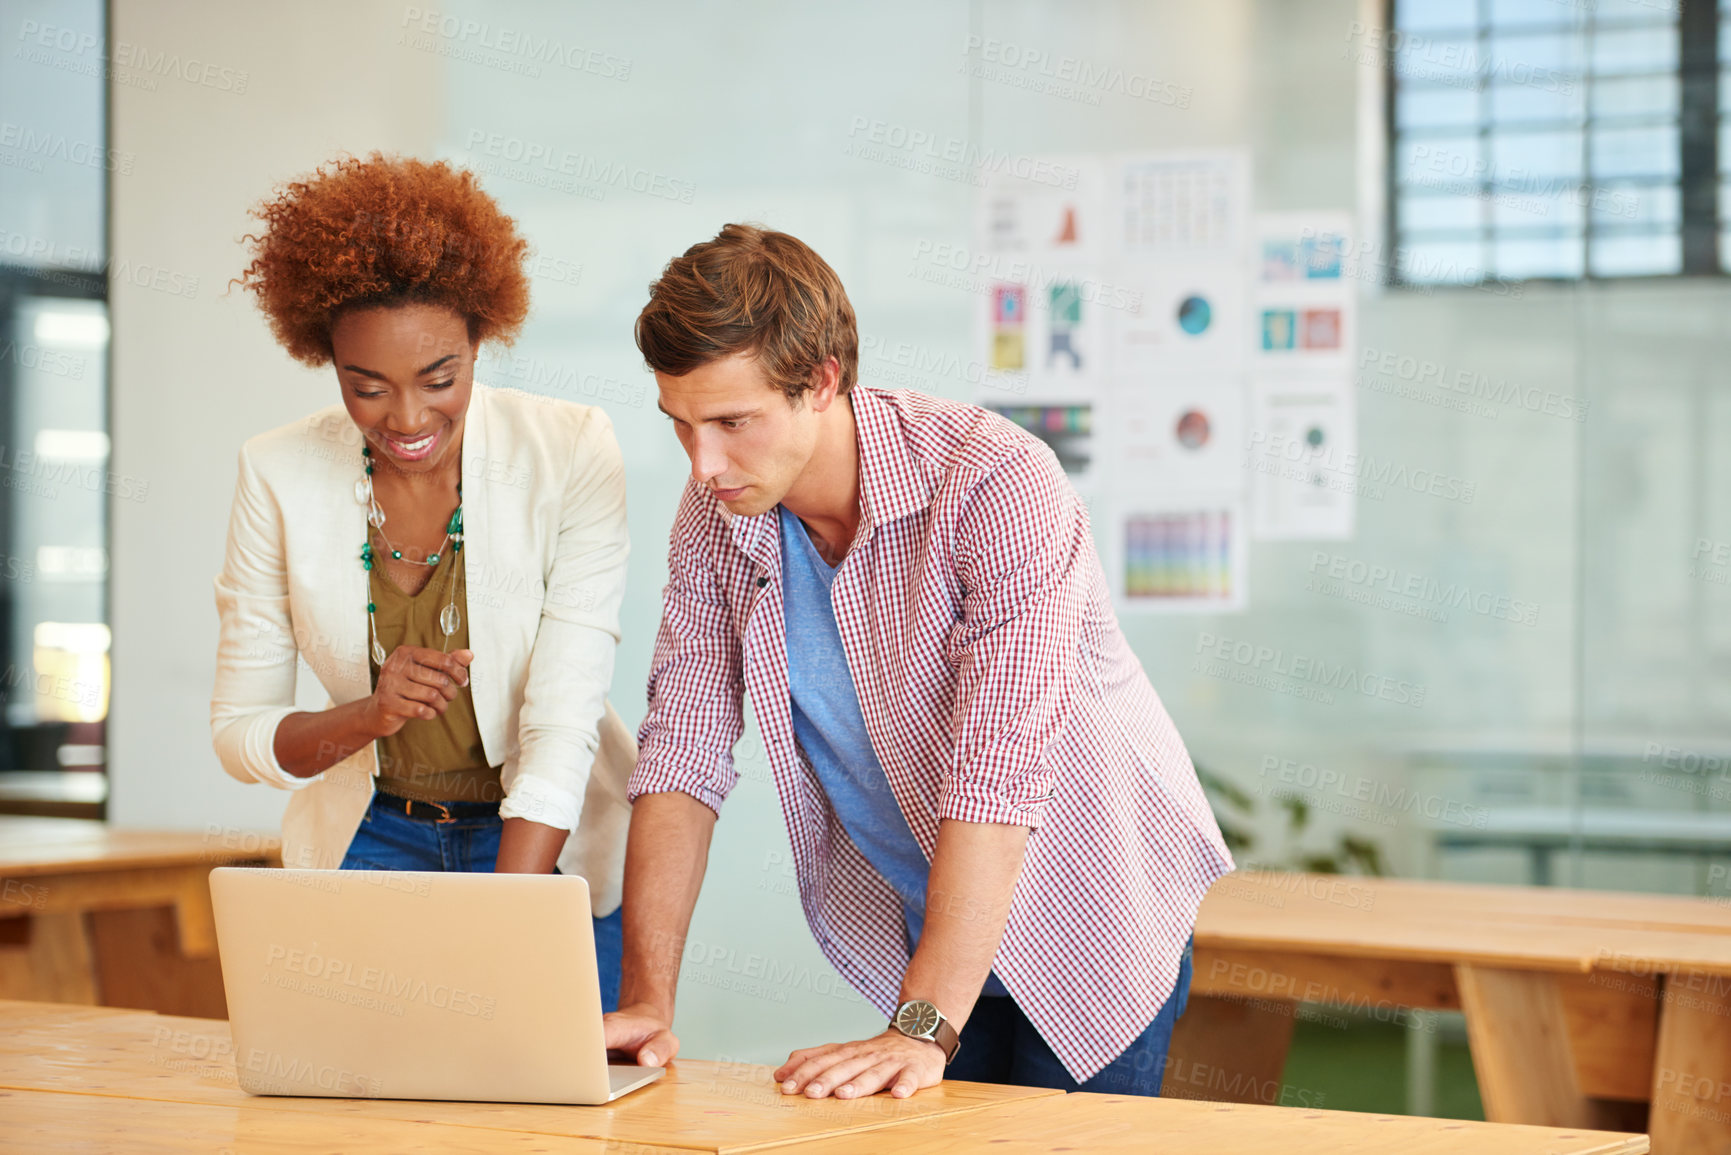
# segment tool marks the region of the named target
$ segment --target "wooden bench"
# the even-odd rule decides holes
[[[1163,1094],[1264,1103],[1278,1088],[1298,1002],[1324,1003],[1390,1014],[1408,1008],[1463,1010],[1486,1117],[1497,1122],[1649,1131],[1658,1155],[1731,1152],[1731,908],[1699,898],[1297,874],[1244,872],[1219,879],[1198,915],[1191,1003],[1176,1032]]]

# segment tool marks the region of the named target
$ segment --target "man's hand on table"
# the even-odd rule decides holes
[[[894,1097],[905,1098],[919,1089],[936,1085],[942,1081],[946,1059],[942,1048],[935,1042],[912,1038],[891,1028],[867,1040],[797,1050],[774,1074],[783,1094],[803,1093],[810,1098],[821,1098],[831,1095],[845,1099],[869,1096],[887,1087]]]
[[[681,1044],[670,1028],[670,1022],[654,1007],[647,1004],[635,1004],[604,1015],[604,1036],[607,1050],[624,1053],[640,1066],[663,1066],[675,1057]]]

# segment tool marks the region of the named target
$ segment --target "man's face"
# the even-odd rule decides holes
[[[810,463],[818,441],[819,411],[813,407],[811,391],[796,406],[768,381],[754,355],[734,354],[677,377],[656,372],[660,408],[673,422],[675,431],[690,460],[692,480],[713,492],[728,510],[743,517],[765,513],[779,504]]]

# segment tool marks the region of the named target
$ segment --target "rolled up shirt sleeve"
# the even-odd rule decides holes
[[[281,720],[294,712],[297,646],[290,613],[281,510],[260,477],[248,449],[242,447],[223,567],[214,583],[219,622],[219,641],[211,713],[213,747],[226,773],[242,782],[260,782],[290,791],[304,788],[319,776],[299,777],[284,771],[274,756],[274,737]]]
[[[603,410],[587,409],[571,450],[575,466],[567,483],[553,562],[546,578],[541,616],[529,663],[514,755],[507,760],[507,791],[500,808],[501,817],[520,817],[565,830],[577,829],[600,741],[599,729],[614,668],[629,546],[623,461],[610,420]]]
[[[717,813],[738,780],[731,753],[743,730],[743,663],[741,647],[704,536],[722,531],[689,483],[670,540],[669,571],[648,686],[648,712],[639,733],[639,756],[627,790],[631,801],[646,793],[685,792]]]
[[[1091,532],[1086,510],[1048,449],[1037,445],[1000,464],[973,489],[956,528],[955,565],[963,593],[961,619],[949,634],[947,653],[958,674],[953,718],[954,757],[940,785],[939,818],[1039,828],[1047,802],[1061,786],[1052,756],[1071,707],[1087,580],[1094,567]]]

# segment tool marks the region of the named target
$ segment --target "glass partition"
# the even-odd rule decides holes
[[[0,68],[0,644],[6,648],[0,683],[6,738],[0,745],[0,812],[101,816],[107,795],[105,776],[110,637],[107,623],[108,511],[111,500],[142,499],[109,470],[106,177],[132,160],[107,146],[105,5],[97,0],[0,0],[0,34],[7,44],[5,65]]]

